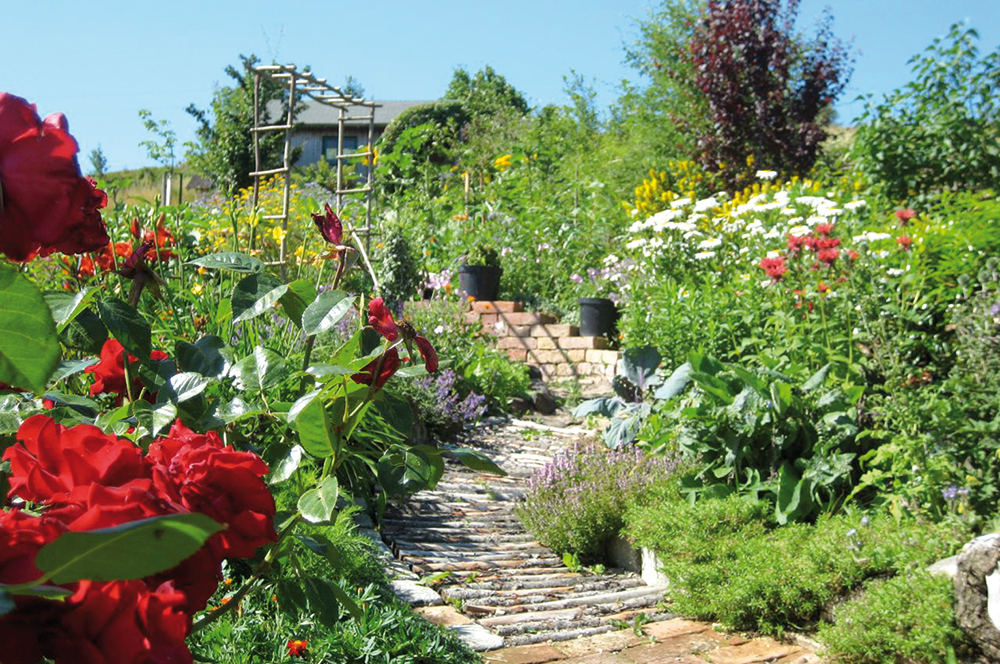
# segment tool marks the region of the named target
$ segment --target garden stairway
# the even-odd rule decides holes
[[[582,662],[667,662],[707,664],[703,658],[658,657],[671,648],[684,650],[683,655],[712,652],[712,662],[727,664],[770,662],[803,664],[819,662],[815,656],[799,647],[758,639],[752,641],[718,634],[707,624],[676,619],[663,608],[665,586],[647,586],[637,574],[613,569],[599,575],[583,569],[569,569],[558,556],[532,539],[519,524],[513,509],[526,490],[528,478],[562,448],[586,433],[579,430],[517,423],[496,427],[478,427],[462,445],[479,449],[507,472],[506,478],[480,473],[449,461],[439,485],[388,509],[382,522],[382,538],[392,551],[393,559],[386,562],[395,572],[394,590],[428,620],[451,628],[474,649],[488,651],[486,661],[525,664],[560,661],[575,662],[579,656],[635,650],[639,659],[578,659]],[[638,637],[632,627],[646,622],[647,636]]]

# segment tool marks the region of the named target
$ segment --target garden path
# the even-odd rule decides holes
[[[488,651],[485,661],[511,664],[637,662],[673,662],[677,664],[748,664],[755,662],[814,664],[819,658],[803,648],[766,639],[744,639],[715,632],[709,624],[677,619],[664,608],[665,586],[648,586],[634,573],[613,569],[601,574],[567,567],[555,553],[539,544],[522,529],[513,508],[526,491],[528,477],[555,453],[587,433],[567,427],[558,414],[537,425],[510,423],[476,428],[461,445],[479,449],[507,472],[506,478],[480,473],[450,461],[435,490],[421,492],[402,504],[389,506],[382,524],[382,539],[391,547],[392,559],[386,550],[386,562],[396,575],[393,585],[398,595],[412,604],[430,621],[450,627],[474,649]]]

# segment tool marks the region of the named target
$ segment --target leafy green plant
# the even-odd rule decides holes
[[[891,199],[901,201],[950,189],[996,188],[1000,174],[1000,155],[995,148],[1000,109],[996,101],[996,91],[1000,74],[1000,49],[979,58],[978,32],[961,24],[954,24],[946,37],[935,39],[930,46],[909,60],[913,79],[875,103],[870,97],[861,116],[853,153],[860,168],[881,185]]]
[[[943,664],[955,662],[959,653],[966,656],[971,654],[968,639],[955,624],[952,581],[947,576],[933,576],[921,570],[885,580],[873,580],[866,584],[862,595],[837,607],[834,612],[834,623],[822,623],[817,636],[826,647],[824,658],[839,664],[894,664],[903,661]]]

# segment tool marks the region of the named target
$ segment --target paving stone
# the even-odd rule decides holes
[[[426,606],[443,604],[443,601],[438,593],[429,587],[419,584],[411,580],[398,580],[390,582],[391,587],[394,593],[402,600],[414,606]]]
[[[560,661],[560,664],[629,664],[629,660],[620,654],[611,652],[607,653],[597,653],[570,658]]]
[[[796,646],[781,643],[769,638],[762,638],[749,641],[743,644],[719,648],[711,653],[712,664],[752,664],[770,662],[792,655],[803,655],[807,652]]]
[[[632,646],[647,643],[649,639],[638,636],[630,629],[619,630],[558,643],[554,646],[568,657],[582,656],[590,653],[608,651],[620,651]]]
[[[467,624],[472,623],[471,619],[459,613],[457,609],[450,605],[441,605],[437,606],[428,606],[415,608],[415,612],[424,617],[427,621],[440,626],[449,626]]]
[[[484,657],[485,662],[496,664],[544,664],[565,659],[565,655],[561,651],[550,645],[544,644],[537,644],[525,646],[517,646],[491,652]]]
[[[719,646],[725,644],[724,637],[712,631],[684,634],[629,648],[622,653],[632,664],[650,664],[667,661],[671,658],[703,653],[710,651],[713,658]]]
[[[675,619],[647,624],[643,626],[643,634],[662,640],[684,635],[699,633],[712,630],[712,625],[708,623],[694,621],[679,618]]]
[[[822,664],[820,657],[813,653],[809,652],[802,652],[789,655],[778,660],[773,664]]]
[[[462,641],[473,650],[480,651],[496,650],[504,645],[504,638],[492,633],[485,628],[474,623],[455,625],[448,627],[453,630]]]

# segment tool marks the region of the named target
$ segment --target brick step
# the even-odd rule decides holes
[[[513,301],[473,301],[471,306],[472,312],[478,314],[519,313],[524,311],[522,302]]]
[[[502,322],[507,329],[512,329],[553,324],[557,322],[556,318],[549,314],[532,312],[490,313],[479,313],[471,310],[464,315],[467,323],[473,324],[480,321],[485,329],[495,326],[498,322]]]

